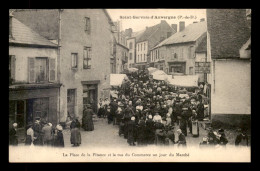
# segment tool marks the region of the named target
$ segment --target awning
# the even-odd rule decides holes
[[[110,74],[110,85],[113,86],[121,86],[122,82],[123,84],[124,79],[128,80],[128,78],[126,74]]]
[[[189,75],[185,76],[174,76],[174,78],[170,78],[170,75],[168,78],[169,84],[177,86],[186,87],[197,87],[198,85],[198,75]]]
[[[166,81],[168,78],[168,76],[164,71],[160,70],[156,70],[158,71],[154,71],[154,72],[150,74],[153,76],[153,79],[158,80],[162,80]]]
[[[137,68],[128,68],[128,70],[130,73],[135,72],[139,71],[138,70]]]

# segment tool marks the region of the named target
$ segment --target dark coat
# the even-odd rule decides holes
[[[127,142],[130,144],[133,144],[136,140],[136,125],[135,121],[130,121],[127,126],[128,134]]]
[[[145,142],[146,138],[146,131],[145,133],[146,129],[146,124],[144,120],[140,120],[137,126],[137,142],[139,145],[143,145],[147,142]]]
[[[75,144],[81,144],[81,139],[80,128],[80,124],[78,120],[73,120],[71,123],[70,127],[71,129],[71,136],[70,138],[71,144],[77,145]]]
[[[17,133],[15,129],[12,127],[9,131],[9,144],[12,145],[17,146],[18,144],[18,139],[16,133]]]
[[[147,143],[150,144],[154,143],[155,135],[155,130],[154,123],[152,119],[148,119],[146,122],[146,135]]]
[[[178,137],[178,142],[177,140],[178,145],[181,145],[186,146],[186,139],[184,134],[182,132]]]
[[[39,124],[35,123],[33,127],[34,135],[35,138],[37,138],[33,141],[34,145],[43,145],[42,134],[42,126]]]
[[[89,109],[87,109],[83,112],[82,125],[83,129],[86,131],[92,131],[94,130],[94,126],[93,122],[92,117],[94,114],[93,110],[88,108]]]
[[[57,135],[55,136],[54,145],[56,147],[64,147],[64,140],[62,131],[57,131]]]
[[[240,132],[239,136],[238,134],[235,141],[235,145],[237,146],[241,145],[244,146],[248,146],[248,143],[249,139],[247,135],[242,135]]]
[[[204,117],[204,105],[201,103],[199,103],[197,107],[196,114],[197,112],[197,118],[198,120],[202,120]]]

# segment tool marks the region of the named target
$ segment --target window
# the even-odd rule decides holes
[[[12,84],[15,78],[15,56],[11,55],[9,55],[9,84]]]
[[[142,43],[141,45],[141,52],[142,50]]]
[[[84,47],[83,60],[83,69],[90,69],[91,67],[91,60],[92,56],[91,51],[91,47]]]
[[[169,67],[169,72],[172,73],[183,73],[184,75],[185,71],[185,64],[183,63],[179,63],[171,65]]]
[[[138,54],[137,62],[139,62],[139,56]]]
[[[144,53],[144,61],[146,61],[146,57]]]
[[[145,42],[144,44],[144,51],[145,49]]]
[[[142,54],[139,56],[141,56],[141,60],[140,60],[142,63]]]
[[[90,33],[91,28],[90,23],[90,18],[89,17],[85,17],[85,30],[89,35]]]
[[[193,75],[193,67],[189,67],[189,75]]]
[[[28,82],[31,83],[43,83],[48,81],[51,82],[56,80],[56,70],[55,59],[44,57],[39,57],[33,58],[35,57],[29,57],[28,60],[28,72],[29,70],[28,77]]]
[[[129,53],[129,59],[132,60],[132,53]]]
[[[133,47],[132,42],[130,42],[129,46],[129,50],[130,49],[134,48],[132,47],[132,45]]]
[[[71,56],[72,62],[72,66],[70,67],[74,68],[77,68],[78,64],[78,53],[72,53]]]
[[[138,52],[139,50],[139,43],[138,45]]]

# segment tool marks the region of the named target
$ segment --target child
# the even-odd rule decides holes
[[[176,143],[178,144],[178,148],[180,146],[186,147],[186,139],[184,134],[183,134],[181,129],[179,129],[177,130],[178,136],[178,141]]]

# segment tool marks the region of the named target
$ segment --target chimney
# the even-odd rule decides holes
[[[193,24],[198,23],[198,21],[194,21]]]
[[[177,24],[172,24],[171,26],[177,33]]]
[[[179,32],[183,31],[185,28],[185,22],[184,21],[180,21],[179,24]]]
[[[9,13],[9,37],[12,38],[12,24],[13,14],[11,13]]]
[[[205,18],[201,18],[200,21],[201,22],[205,21]]]
[[[132,28],[128,28],[130,29],[125,29],[125,36],[131,37],[132,35]]]

